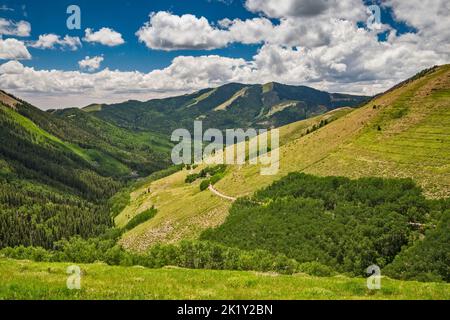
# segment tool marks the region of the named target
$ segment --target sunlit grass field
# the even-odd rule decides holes
[[[381,284],[381,290],[372,291],[367,289],[366,279],[340,276],[324,278],[319,278],[301,274],[289,276],[251,272],[227,271],[192,270],[171,268],[163,269],[147,269],[140,267],[112,267],[102,264],[79,265],[82,271],[81,290],[69,290],[66,284],[68,263],[40,263],[0,258],[0,299],[67,300],[107,300],[111,299],[140,300],[178,300],[185,299],[200,300],[204,299],[219,300],[237,300],[248,299],[261,300],[358,299],[450,299],[450,284],[409,282],[400,281],[383,278]]]

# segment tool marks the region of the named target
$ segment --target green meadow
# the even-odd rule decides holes
[[[67,268],[72,265],[68,263],[39,263],[27,261],[19,261],[0,258],[0,299],[66,300],[153,299],[173,300],[186,299],[199,300],[203,299],[222,300],[249,299],[262,300],[271,299],[275,300],[342,299],[400,299],[419,299],[446,300],[450,299],[450,285],[443,283],[430,283],[408,282],[382,278],[380,290],[371,291],[367,287],[366,279],[341,276],[321,278],[300,274],[289,276],[267,273],[232,271],[189,270],[176,268],[154,269],[146,269],[142,267],[112,267],[102,264],[79,265],[82,271],[80,290],[68,290],[66,283],[68,277]]]

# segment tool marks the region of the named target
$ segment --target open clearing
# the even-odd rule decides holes
[[[66,287],[68,263],[40,263],[25,261],[18,261],[0,258],[0,299],[79,299],[83,300],[100,299],[189,299],[236,300],[249,299],[262,300],[271,299],[275,300],[294,299],[450,299],[450,285],[441,283],[424,283],[399,281],[383,278],[381,291],[371,291],[367,289],[365,278],[349,278],[342,276],[321,278],[304,275],[285,276],[274,274],[264,274],[252,272],[195,270],[170,268],[164,269],[147,269],[140,267],[112,267],[101,264],[79,265],[82,271],[81,290],[70,290]]]

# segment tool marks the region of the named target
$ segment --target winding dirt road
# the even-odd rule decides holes
[[[209,188],[210,191],[214,194],[222,198],[233,202],[237,200],[238,199],[233,197],[227,196],[225,195],[216,190],[213,186],[214,185],[210,185]]]

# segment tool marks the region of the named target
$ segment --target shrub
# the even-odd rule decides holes
[[[327,277],[332,276],[336,274],[333,270],[333,269],[317,262],[306,262],[308,263],[303,263],[298,266],[298,271],[311,275],[321,277]]]
[[[220,181],[222,178],[223,180],[224,174],[222,173],[218,173],[214,175],[210,180],[210,184],[214,185]]]
[[[157,214],[157,210],[153,207],[152,208],[145,211],[137,215],[129,221],[125,227],[124,226],[124,231],[128,231],[133,229],[139,225],[151,219]]]
[[[52,256],[50,252],[49,252],[43,248],[39,247],[28,247],[21,246],[14,248],[5,248],[0,252],[5,256],[13,259],[22,260],[30,260],[40,262],[48,262],[52,260]]]
[[[209,187],[211,183],[211,181],[209,180],[205,180],[201,182],[200,186],[200,190],[203,191],[209,188]]]
[[[185,180],[186,181],[184,182],[189,184],[194,182],[201,176],[198,174],[191,174],[187,176]]]

